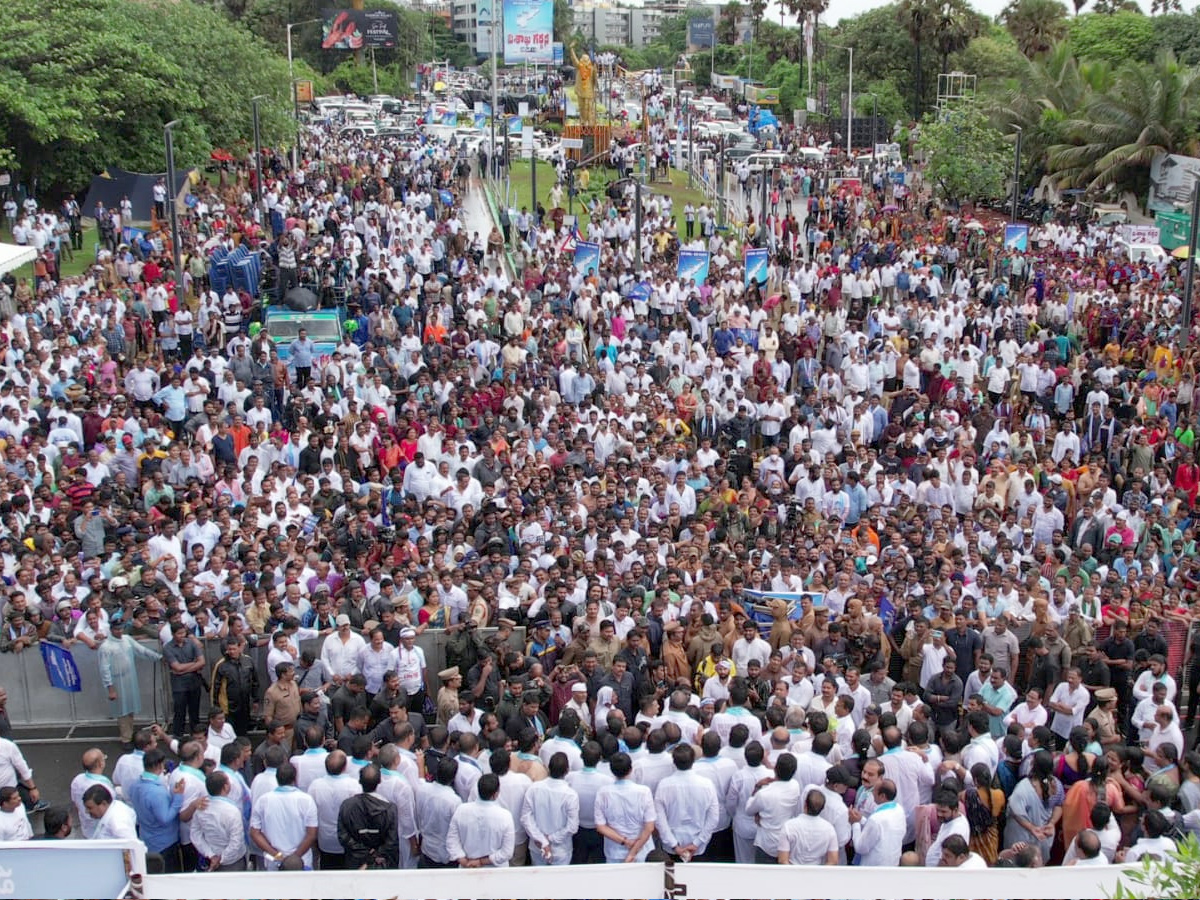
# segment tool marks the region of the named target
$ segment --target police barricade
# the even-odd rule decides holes
[[[106,690],[100,678],[96,651],[76,642],[70,649],[80,674],[80,692],[58,690],[50,685],[40,652],[34,647],[19,653],[0,654],[0,684],[8,693],[7,713],[11,724],[16,728],[102,724],[111,720]],[[136,657],[141,710],[138,721],[168,722],[172,711],[169,674],[165,665]],[[439,686],[437,672],[446,667],[446,652],[449,635],[442,629],[429,629],[417,636],[416,645],[424,651],[427,667],[427,694],[435,698]],[[203,641],[206,664],[203,675],[210,687],[213,669],[223,654],[223,642],[217,638]],[[260,696],[272,682],[265,669],[269,647],[254,648],[250,654],[259,676]],[[319,659],[323,637],[301,641],[301,652],[310,651]],[[525,627],[513,629],[510,646],[523,651],[525,647]],[[209,693],[206,689],[202,698],[201,715],[206,717],[210,704]],[[497,632],[495,628],[483,628],[479,633],[485,638]],[[143,641],[146,645],[161,650],[159,642]]]

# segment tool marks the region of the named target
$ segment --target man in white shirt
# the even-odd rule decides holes
[[[569,865],[573,854],[573,838],[579,828],[580,797],[565,780],[571,771],[568,754],[556,750],[550,757],[548,763],[549,778],[531,784],[525,794],[521,814],[521,823],[527,834],[530,858],[534,866],[553,865]]]
[[[581,750],[583,767],[578,771],[569,772],[565,780],[579,799],[579,825],[573,843],[572,862],[576,864],[593,864],[603,861],[603,841],[596,829],[595,804],[600,790],[616,782],[610,773],[599,770],[598,766],[601,759],[600,745],[593,741],[585,744]]]
[[[780,865],[838,865],[838,846],[835,828],[821,817],[826,801],[826,795],[814,790],[808,793],[804,801],[804,813],[790,819],[784,824],[778,845],[777,860]]]
[[[784,751],[775,761],[775,780],[755,790],[746,805],[746,813],[756,817],[757,825],[754,842],[755,862],[759,864],[770,864],[778,860],[783,826],[796,815],[799,801],[800,786],[794,778],[796,771],[796,757]]]
[[[434,782],[420,782],[416,792],[416,818],[420,836],[420,855],[419,868],[450,868],[456,864],[457,859],[448,855],[448,830],[453,817],[462,805],[462,800],[453,786],[460,765],[455,759],[445,758],[439,762]]]
[[[597,832],[604,840],[604,853],[607,863],[643,862],[650,851],[650,839],[656,823],[656,813],[652,794],[649,788],[632,780],[633,763],[627,753],[617,753],[610,759],[610,769],[615,781],[599,791],[596,797],[594,812]]]
[[[672,750],[672,758],[676,772],[660,781],[654,795],[657,831],[662,848],[680,861],[688,862],[705,852],[720,819],[720,808],[716,791],[712,783],[694,772],[695,751],[691,745],[681,743]]]
[[[479,778],[476,786],[480,800],[460,805],[451,818],[446,838],[446,852],[449,859],[457,862],[460,868],[507,867],[513,857],[515,830],[511,814],[496,801],[500,791],[500,779],[492,772]]]
[[[299,856],[305,867],[312,868],[312,848],[317,843],[319,818],[316,805],[312,798],[295,787],[296,771],[290,762],[283,762],[276,770],[277,787],[261,796],[253,805],[250,822],[250,838],[263,853],[267,871],[278,870],[284,859],[290,856]]]
[[[210,802],[193,816],[191,834],[193,844],[200,855],[209,861],[208,871],[244,871],[246,866],[247,842],[241,807],[230,798],[233,785],[229,775],[222,771],[215,771],[205,779]]]
[[[308,793],[316,806],[318,818],[318,847],[321,852],[321,869],[336,869],[345,868],[345,851],[338,838],[338,817],[343,801],[362,792],[358,776],[347,773],[347,756],[342,750],[333,750],[325,758],[326,774],[315,779],[308,788]]]
[[[851,836],[857,855],[857,866],[898,866],[901,857],[907,826],[905,814],[896,801],[896,786],[889,778],[880,778],[873,787],[872,796],[875,806],[874,810],[865,819],[858,809],[850,810]]]
[[[70,793],[72,804],[78,812],[82,834],[85,839],[91,839],[98,823],[88,815],[83,803],[83,797],[88,788],[96,784],[106,785],[115,794],[115,788],[112,783],[103,773],[105,757],[100,749],[92,748],[83,753],[81,761],[83,771],[74,777],[70,786]]]
[[[1079,669],[1073,667],[1066,670],[1066,680],[1058,685],[1054,690],[1046,704],[1047,708],[1054,713],[1050,727],[1065,747],[1071,729],[1082,724],[1084,713],[1090,701],[1090,693],[1081,683],[1081,674]]]
[[[106,785],[96,784],[84,791],[83,800],[86,812],[97,823],[92,836],[96,840],[109,839],[134,840],[138,839],[136,816],[134,810],[122,801],[114,799],[112,791]]]
[[[906,821],[905,843],[910,842],[915,834],[913,814],[920,803],[922,788],[930,789],[934,781],[933,773],[921,756],[904,748],[899,729],[890,725],[881,732],[885,750],[879,759],[883,762],[885,776],[895,784],[898,804],[905,813]]]
[[[937,867],[941,862],[944,842],[953,835],[960,835],[964,841],[969,841],[970,835],[969,824],[965,816],[961,814],[958,793],[952,788],[944,786],[936,791],[933,798],[936,816],[940,824],[937,836],[926,852],[925,867]]]
[[[31,840],[34,835],[30,824],[19,793],[16,788],[11,786],[0,788],[0,842],[13,842]]]
[[[359,673],[359,655],[367,645],[362,636],[353,631],[350,617],[344,613],[338,615],[335,621],[337,628],[336,632],[327,636],[322,644],[321,659],[335,684],[342,684],[352,675]]]

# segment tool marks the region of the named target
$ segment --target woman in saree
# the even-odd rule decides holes
[[[1087,777],[1074,783],[1067,791],[1063,804],[1062,827],[1063,845],[1068,848],[1080,831],[1091,827],[1091,819],[1092,811],[1098,802],[1103,802],[1111,809],[1122,804],[1121,790],[1109,780],[1109,761],[1104,757],[1099,757],[1090,767]]]
[[[969,848],[980,856],[991,866],[995,864],[999,853],[1000,823],[1007,801],[1004,792],[986,763],[978,763],[970,769],[974,786],[963,789],[960,797],[970,828]]]
[[[1053,755],[1047,750],[1039,750],[1035,753],[1030,775],[1019,782],[1009,800],[1007,822],[1004,833],[1004,845],[1006,849],[1020,842],[1039,845],[1043,860],[1049,860],[1058,824],[1061,818],[1064,793],[1061,782],[1053,775],[1054,762]]]

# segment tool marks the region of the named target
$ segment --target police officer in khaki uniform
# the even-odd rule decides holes
[[[458,694],[462,684],[462,677],[459,667],[455,666],[443,670],[438,673],[439,678],[442,683],[437,695],[436,705],[437,709],[437,724],[446,726],[451,718],[458,713]]]

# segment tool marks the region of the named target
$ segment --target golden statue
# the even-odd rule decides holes
[[[571,50],[571,58],[576,70],[575,90],[581,124],[585,126],[594,126],[596,122],[595,93],[596,89],[596,68],[594,62],[586,52],[580,57],[576,51],[576,46],[572,43]]]

